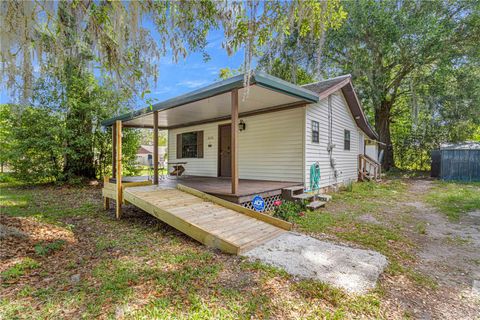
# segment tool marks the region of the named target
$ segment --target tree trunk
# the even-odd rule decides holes
[[[382,167],[386,170],[388,170],[394,166],[394,158],[393,149],[390,131],[390,114],[392,103],[388,101],[382,101],[379,108],[375,110],[375,126],[376,130],[379,135],[379,140],[384,144],[380,144],[380,150],[384,150],[383,151]]]

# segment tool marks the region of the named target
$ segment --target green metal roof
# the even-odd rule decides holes
[[[233,89],[241,89],[244,85],[244,73],[225,80],[217,82],[207,86],[179,96],[167,100],[156,104],[151,107],[144,108],[124,114],[102,121],[102,126],[109,126],[113,124],[118,120],[125,121],[131,120],[151,113],[154,111],[161,111],[177,107],[214,96],[231,91]],[[254,84],[268,89],[299,98],[308,102],[314,103],[319,101],[319,97],[313,92],[286,81],[262,72],[256,72],[251,75],[250,84]]]

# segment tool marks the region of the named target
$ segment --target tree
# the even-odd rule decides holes
[[[13,128],[13,124],[10,117],[11,109],[12,107],[9,105],[3,104],[5,105],[0,105],[0,164],[0,172],[3,173],[5,165],[9,164],[10,155],[13,149],[12,144],[11,137]]]
[[[319,39],[305,39],[302,41],[298,32],[292,32],[284,41],[275,46],[269,47],[268,49],[259,60],[257,68],[282,79],[297,84],[305,84],[310,83],[321,77],[320,71],[321,71],[322,50],[324,45],[325,37],[323,36]],[[336,29],[337,26],[332,29]]]
[[[85,79],[78,79],[74,81],[82,88],[77,88],[80,96],[85,97],[81,90],[87,90],[85,83],[89,85],[89,99],[87,104],[83,101],[72,102],[72,97],[67,97],[61,83],[51,78],[42,79],[35,85],[31,106],[0,105],[1,125],[0,130],[1,160],[9,165],[13,170],[18,179],[30,182],[50,182],[62,180],[76,181],[80,178],[85,176],[75,174],[66,163],[72,159],[77,159],[91,162],[79,167],[79,171],[85,168],[93,169],[92,177],[100,177],[111,172],[112,154],[112,146],[108,142],[111,135],[111,130],[103,131],[100,125],[100,120],[111,114],[122,110],[123,99],[118,92],[111,90],[105,85],[99,86],[91,75],[85,75]],[[137,129],[124,128],[122,153],[124,173],[135,173],[136,167],[136,155],[139,145],[140,135]],[[75,105],[77,109],[82,108],[87,109],[86,115],[89,120],[84,124],[85,118],[77,118],[69,116],[65,110],[69,104]],[[89,129],[85,133],[84,125]],[[72,121],[78,125],[72,125]],[[64,102],[70,99],[69,103]]]
[[[263,64],[260,64],[259,69],[263,69],[265,68],[268,73],[272,75],[280,78],[287,81],[300,85],[311,83],[315,81],[315,77],[313,73],[308,71],[304,68],[298,65],[292,65],[288,63],[283,62],[280,58],[276,58],[267,68],[263,67]]]
[[[59,141],[62,154],[62,174],[55,179],[71,180],[80,177],[94,178],[102,176],[111,171],[111,149],[110,140],[111,134],[101,128],[101,120],[116,114],[125,112],[130,109],[128,102],[130,95],[117,91],[110,83],[108,79],[104,79],[104,83],[100,85],[91,73],[85,72],[77,74],[73,73],[68,76],[68,83],[61,81],[54,75],[47,76],[38,80],[34,88],[30,104],[36,109],[47,110],[49,114],[54,115],[59,119],[62,130],[59,134]],[[140,136],[138,130],[126,129],[124,131],[124,141],[122,150],[124,154],[124,166],[128,172],[132,172],[134,168],[135,155],[139,145]],[[23,115],[23,108],[18,107],[16,113],[17,119]]]
[[[63,1],[58,3],[47,0],[21,1],[0,2],[0,76],[10,90],[25,103],[32,96],[37,74],[42,78],[50,77],[54,86],[45,88],[61,96],[66,128],[65,133],[66,152],[64,162],[64,173],[67,178],[77,176],[94,177],[95,173],[93,142],[96,127],[101,119],[96,112],[96,93],[99,89],[90,70],[94,67],[100,71],[99,79],[111,79],[116,89],[128,96],[147,91],[149,82],[157,79],[159,57],[171,53],[175,61],[193,51],[201,51],[208,60],[206,49],[208,31],[222,26],[225,37],[224,46],[229,54],[241,48],[245,49],[245,82],[249,81],[248,73],[252,59],[262,48],[270,46],[294,31],[302,39],[317,39],[323,37],[325,30],[342,22],[344,14],[339,0],[317,1],[277,1],[261,2],[257,0],[220,2],[211,0],[197,1]],[[153,27],[145,27],[144,20],[149,21]],[[34,65],[39,67],[38,72],[34,72]],[[156,35],[152,36],[154,28]]]
[[[34,182],[47,182],[54,181],[60,178],[62,173],[62,151],[61,140],[63,128],[61,119],[49,110],[42,108],[34,108],[30,107],[24,108],[21,114],[14,111],[19,106],[11,105],[4,105],[2,108],[5,116],[4,121],[8,122],[11,129],[4,138],[9,142],[10,148],[6,154],[7,161],[18,177],[25,181]]]
[[[30,95],[34,77],[33,67],[35,62],[40,66],[40,73],[73,63],[82,66],[88,63],[111,75],[119,86],[133,91],[145,89],[151,79],[156,79],[160,56],[171,53],[175,61],[193,51],[201,51],[207,60],[209,54],[205,51],[209,30],[222,27],[225,38],[223,45],[229,54],[241,48],[245,50],[245,70],[249,71],[253,57],[259,54],[262,48],[271,47],[281,42],[294,31],[302,39],[321,39],[328,28],[339,26],[346,17],[339,0],[315,1],[288,1],[278,0],[263,2],[258,0],[248,1],[229,1],[223,2],[210,0],[198,1],[65,1],[56,3],[46,0],[1,2],[0,13],[0,47],[1,77],[7,79],[7,86],[11,89],[21,89],[24,98]],[[149,20],[157,34],[152,38],[152,28],[145,27],[144,20]]]
[[[480,40],[479,1],[423,1],[419,2],[407,1],[352,1],[344,3],[349,16],[344,25],[337,30],[331,30],[327,36],[324,53],[326,65],[324,67],[327,73],[352,73],[365,106],[373,110],[376,130],[385,149],[383,164],[387,169],[394,165],[391,125],[396,117],[398,102],[403,96],[411,95],[414,88],[422,82],[416,82],[411,86],[412,80],[417,75],[428,70],[434,72],[439,66],[446,65],[454,66],[461,59],[468,60]]]
[[[480,64],[474,59],[458,61],[454,64],[437,65],[434,71],[429,68],[413,73],[411,78],[411,91],[409,95],[402,96],[395,105],[395,117],[391,124],[392,140],[396,156],[395,162],[400,168],[425,170],[429,168],[430,156],[430,151],[439,148],[442,142],[459,142],[469,140],[475,140],[475,134],[480,128]]]
[[[277,58],[272,61],[271,60],[261,59],[257,67],[258,70],[264,71],[269,74],[290,82],[301,85],[311,83],[315,81],[315,77],[312,72],[307,71],[306,69],[301,66],[297,64],[293,65],[286,61],[280,59],[282,58]],[[231,69],[227,67],[219,69],[219,79],[226,79],[238,74],[245,72],[242,67],[235,69]]]

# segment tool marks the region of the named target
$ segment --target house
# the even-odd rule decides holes
[[[154,149],[153,145],[140,145],[139,149],[137,151],[136,158],[136,162],[140,165],[148,166],[153,165],[153,155]],[[164,146],[159,146],[158,149],[158,158],[160,163],[163,163],[165,161],[166,149],[168,149]]]
[[[249,76],[248,86],[245,85],[245,75],[239,75],[149,107],[103,121],[103,126],[113,126],[113,139],[118,136],[115,132],[123,127],[153,128],[154,144],[158,139],[158,130],[168,130],[168,152],[169,170],[180,167],[184,170],[184,176],[179,178],[183,184],[246,206],[252,206],[252,199],[257,195],[262,196],[268,204],[282,196],[282,190],[294,187],[309,190],[317,190],[349,183],[358,179],[377,178],[380,173],[376,145],[368,156],[365,147],[379,138],[369,124],[353,87],[351,76],[346,75],[302,86],[298,86],[261,72],[255,72]],[[154,174],[154,183],[177,183],[175,179],[167,182],[158,180],[158,174]]]

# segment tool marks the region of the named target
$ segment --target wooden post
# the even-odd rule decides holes
[[[116,177],[116,124],[113,124],[112,127],[112,178]]]
[[[121,218],[121,214],[122,196],[122,123],[119,119],[116,122],[116,201],[116,218],[119,219]]]
[[[238,190],[238,185],[239,181],[238,174],[238,136],[237,138],[238,130],[238,123],[239,119],[238,112],[238,89],[231,90],[231,193],[236,194]]]
[[[108,197],[103,197],[104,205],[104,210],[109,210],[110,208],[110,201]],[[109,177],[105,176],[104,179],[104,188],[106,185],[109,181]]]
[[[153,185],[157,185],[159,181],[158,166],[159,159],[158,154],[158,111],[154,111],[153,116],[153,122],[154,120],[153,129],[153,172],[154,170],[153,177]]]

